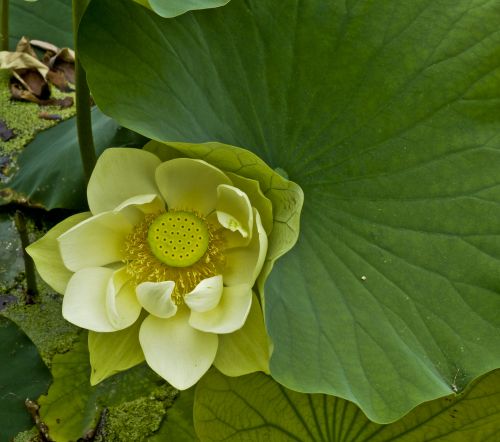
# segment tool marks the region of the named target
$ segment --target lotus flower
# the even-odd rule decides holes
[[[258,345],[265,333],[259,301],[252,289],[264,263],[268,240],[263,221],[272,219],[270,202],[259,192],[258,182],[224,172],[200,159],[178,158],[163,162],[157,156],[144,150],[113,148],[105,151],[99,159],[89,182],[87,193],[90,212],[75,215],[63,221],[27,249],[43,279],[57,291],[64,294],[62,312],[65,319],[78,326],[99,334],[112,334],[121,330],[138,329],[140,346],[148,365],[176,388],[185,389],[195,384],[213,363],[227,374],[232,375],[267,369],[268,354]]]

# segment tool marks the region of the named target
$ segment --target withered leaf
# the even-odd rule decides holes
[[[34,95],[41,99],[48,99],[51,94],[49,86],[46,80],[40,75],[38,71],[34,70],[24,69],[20,69],[13,72],[15,78],[23,87]]]
[[[73,50],[69,48],[59,48],[52,44],[47,42],[36,40],[32,40],[31,42],[34,46],[47,50],[42,60],[50,69],[48,80],[63,92],[69,92],[73,90],[68,83],[75,84],[75,54]]]
[[[24,52],[16,52],[0,51],[0,69],[10,69],[14,71],[26,69],[33,70],[37,70],[44,79],[49,70],[49,68],[35,57],[28,53]]]
[[[62,99],[56,99],[52,98],[46,99],[41,99],[29,91],[20,87],[20,83],[12,82],[10,86],[11,93],[13,98],[19,100],[28,101],[36,103],[40,105],[55,105],[61,108],[67,108],[72,106],[74,102],[73,97],[66,97]]]
[[[51,68],[57,72],[62,72],[69,83],[75,84],[75,66],[73,61],[73,63],[60,60],[55,63],[53,68]]]
[[[0,51],[0,69],[11,69],[12,75],[10,86],[11,94],[13,99],[34,102],[41,105],[54,104],[63,108],[72,106],[74,101],[70,98],[61,99],[50,99],[51,93],[48,81],[64,92],[70,92],[74,90],[70,84],[75,82],[74,64],[75,56],[74,51],[68,48],[61,49],[50,43],[41,41],[29,41],[26,37],[22,37],[16,48],[16,52]],[[47,50],[42,61],[38,60],[31,43],[38,47]]]
[[[36,48],[42,49],[48,52],[53,52],[51,53],[55,54],[58,52],[59,48],[53,44],[51,43],[40,40],[31,40],[30,42],[31,46],[38,47]]]
[[[16,46],[16,51],[14,52],[21,53],[25,53],[30,55],[36,59],[38,59],[36,53],[33,49],[28,38],[24,36],[19,40],[19,41]]]
[[[74,103],[74,101],[72,97],[66,97],[62,99],[54,99],[48,100],[52,102],[50,103],[43,103],[46,104],[56,105],[58,106],[62,109],[71,107]]]
[[[47,120],[62,120],[62,116],[57,114],[52,114],[45,112],[40,112],[39,114],[39,118]]]
[[[60,90],[65,91],[69,91],[73,90],[69,87],[68,82],[74,84],[75,82],[75,56],[74,51],[68,48],[62,48],[53,56],[49,60],[48,65],[51,71],[51,72],[55,72],[62,76],[66,80],[64,88],[60,88],[58,84],[54,83]]]
[[[54,85],[60,90],[64,92],[71,92],[74,90],[70,85],[66,76],[64,72],[59,70],[56,71],[51,69],[47,75],[47,80]]]

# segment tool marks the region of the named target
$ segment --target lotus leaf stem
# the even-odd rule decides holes
[[[89,2],[88,0],[73,0],[72,4],[73,10],[73,27],[75,54],[76,93],[77,129],[80,150],[86,181],[88,182],[96,162],[96,156],[92,132],[91,111],[91,100],[85,72],[80,62],[78,47],[78,29],[81,18]]]
[[[9,0],[0,0],[1,4],[1,41],[0,50],[5,51],[9,51]]]

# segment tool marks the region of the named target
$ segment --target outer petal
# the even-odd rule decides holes
[[[88,184],[87,195],[89,207],[93,214],[110,211],[129,198],[137,195],[152,194],[159,194],[158,189],[154,180],[155,169],[161,162],[155,155],[142,150],[127,148],[111,148],[104,151],[98,160]]]
[[[99,332],[107,332],[116,331],[116,329],[110,321],[107,314],[106,303],[107,288],[114,271],[110,269],[101,267],[92,267],[78,271],[73,275],[68,283],[62,305],[62,314],[65,319],[74,324],[80,327]]]
[[[253,210],[249,198],[243,191],[232,186],[220,185],[217,189],[218,198],[216,208],[216,214],[219,224],[225,228],[225,232],[226,246],[229,248],[247,246],[251,240],[253,227]]]
[[[239,376],[258,371],[269,373],[269,343],[264,323],[262,311],[257,298],[253,293],[252,307],[243,327],[233,333],[220,335],[219,338],[219,345],[216,357],[214,363],[217,369],[227,376]]]
[[[135,284],[130,276],[126,271],[125,266],[114,272],[107,286],[106,303],[108,318],[110,322],[117,331],[128,327],[134,323],[138,318],[142,309],[136,297],[135,290]]]
[[[144,361],[144,355],[138,339],[139,329],[142,321],[140,319],[131,326],[125,329],[110,333],[88,332],[88,345],[92,370],[90,380],[91,385],[95,385],[107,378],[119,372],[132,367]]]
[[[202,331],[221,334],[234,332],[242,327],[249,313],[252,300],[252,294],[251,287],[245,284],[224,288],[220,303],[215,308],[206,312],[200,312],[192,311],[189,321],[190,325],[195,328]]]
[[[100,266],[123,260],[123,247],[126,237],[131,231],[133,227],[126,216],[122,213],[109,212],[105,212],[88,219],[77,225],[72,228],[58,238],[62,260],[67,268],[73,271],[77,271],[84,268]]]
[[[252,234],[253,220],[253,212],[249,197],[242,191],[233,186],[221,185],[217,189],[217,194],[218,198],[216,206],[218,220],[221,225],[233,232],[239,232],[243,238],[250,238]]]
[[[137,298],[146,311],[160,318],[168,318],[176,314],[177,310],[177,307],[171,298],[171,295],[175,286],[174,281],[165,281],[157,283],[151,282],[145,282],[138,285],[136,289]]]
[[[194,290],[184,296],[184,301],[192,311],[203,312],[213,309],[219,304],[223,290],[223,279],[221,275],[219,275],[202,280],[195,288]]]
[[[45,234],[42,238],[28,246],[26,250],[33,259],[36,265],[38,272],[44,281],[52,287],[57,292],[63,294],[66,288],[67,284],[73,273],[65,267],[60,254],[57,238],[68,230],[91,216],[91,212],[86,212],[74,215],[64,220],[55,226]]]
[[[156,170],[156,181],[169,209],[182,209],[195,210],[203,215],[207,215],[215,209],[217,198],[217,187],[221,184],[232,185],[230,179],[221,171],[217,168],[201,160],[185,158],[178,158],[162,163]]]
[[[181,309],[174,317],[166,319],[161,319],[154,316],[150,316],[144,320],[140,330],[139,339],[147,362],[153,370],[175,387],[181,390],[189,388],[196,383],[211,366],[216,354],[218,345],[218,335],[198,331],[188,325],[188,309]]]
[[[230,249],[226,251],[226,266],[223,274],[224,284],[230,286],[245,283],[252,287],[262,268],[265,258],[267,250],[268,242],[267,236],[264,230],[261,222],[259,213],[254,208],[254,231],[251,242],[245,247]]]
[[[233,182],[234,186],[244,191],[249,198],[252,206],[256,208],[259,213],[264,228],[268,236],[271,233],[273,225],[273,209],[271,201],[263,194],[258,181],[237,175],[237,174],[228,172],[227,175]]]

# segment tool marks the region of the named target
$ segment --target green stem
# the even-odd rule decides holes
[[[30,244],[24,215],[19,210],[15,212],[15,224],[20,237],[25,267],[25,273],[27,285],[27,289],[26,304],[33,304],[35,299],[38,294],[38,291],[36,283],[36,278],[34,262],[31,257],[26,251],[26,249]]]
[[[1,43],[0,50],[5,51],[9,51],[9,0],[0,0],[1,4]]]
[[[90,0],[72,0],[73,10],[73,27],[75,54],[75,66],[76,110],[77,130],[81,156],[85,175],[87,182],[90,178],[91,174],[96,162],[96,156],[92,132],[91,113],[91,104],[90,93],[86,78],[86,74],[82,67],[79,59],[78,42],[78,29],[81,18]]]

